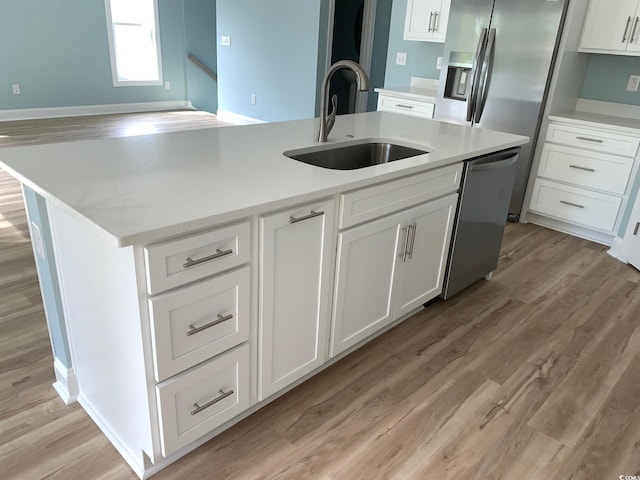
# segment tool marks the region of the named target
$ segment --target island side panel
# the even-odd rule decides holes
[[[62,301],[60,297],[60,290],[51,235],[46,201],[23,183],[22,189],[30,234],[41,292],[54,358],[54,369],[57,381],[53,384],[55,390],[66,404],[74,403],[77,399],[78,389],[70,351]]]
[[[133,247],[117,248],[109,244],[90,226],[71,216],[61,209],[49,203],[49,216],[59,276],[61,297],[63,302],[72,359],[76,371],[79,389],[78,401],[141,478],[145,468],[145,452],[154,459],[149,405],[155,400],[149,398],[149,391],[147,387],[142,327]]]

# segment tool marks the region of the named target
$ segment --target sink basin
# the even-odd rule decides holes
[[[363,143],[331,146],[326,148],[310,150],[311,149],[296,150],[284,152],[284,156],[312,165],[330,169],[347,170],[358,169],[370,166],[381,164],[428,153],[428,151],[382,141],[370,141]]]

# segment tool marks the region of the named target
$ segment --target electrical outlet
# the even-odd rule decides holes
[[[440,70],[441,68],[442,70],[442,65],[443,57],[437,57],[436,65],[436,69]]]
[[[255,94],[252,94],[251,97],[251,103],[252,105],[256,105],[256,102],[257,98]]]
[[[33,240],[35,251],[38,256],[44,260],[46,260],[46,257],[44,248],[43,241],[40,229],[36,223],[32,222],[31,225],[32,227],[31,232],[33,236]]]
[[[170,90],[171,86],[171,85],[170,81],[165,81],[164,85],[165,87],[165,89]]]
[[[407,57],[407,53],[401,52],[397,52],[396,57],[396,65],[406,65]]]
[[[638,91],[640,84],[640,75],[630,75],[629,78],[626,90],[629,92],[638,92]]]
[[[221,46],[230,46],[230,36],[221,36]]]
[[[12,91],[14,95],[20,95],[21,93],[20,85],[18,84],[13,84],[12,87]]]

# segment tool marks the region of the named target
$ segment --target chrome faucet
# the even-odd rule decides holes
[[[363,68],[356,62],[349,60],[342,60],[331,65],[324,77],[321,88],[320,122],[320,126],[318,138],[318,142],[327,142],[328,135],[334,124],[337,111],[337,95],[333,95],[331,99],[332,107],[331,113],[327,114],[328,108],[327,98],[329,93],[329,86],[332,75],[338,70],[342,68],[348,68],[355,72],[357,88],[360,91],[367,91],[369,88],[369,80],[367,75]]]

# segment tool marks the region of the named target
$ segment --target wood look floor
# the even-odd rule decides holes
[[[492,281],[482,281],[447,302],[438,302],[349,356],[156,475],[154,479],[351,479],[482,480],[612,480],[624,475],[640,475],[640,272],[611,258],[602,246],[532,225],[510,224],[507,229],[498,270]],[[18,183],[0,171],[0,479],[135,479],[135,475],[79,406],[64,406],[50,386],[54,379],[49,342]]]

